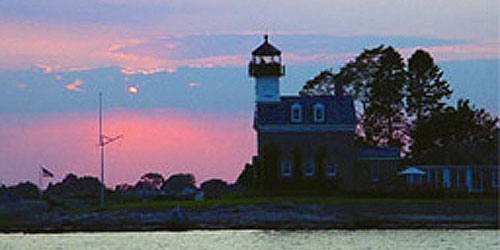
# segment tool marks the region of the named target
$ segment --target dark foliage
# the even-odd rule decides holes
[[[399,147],[404,144],[403,138],[407,134],[406,125],[406,120],[404,114],[404,85],[406,81],[404,65],[401,55],[391,47],[387,47],[381,51],[372,74],[369,77],[370,81],[366,82],[368,90],[365,97],[366,101],[364,105],[363,122],[363,127],[366,141],[374,146],[384,146]]]
[[[400,54],[392,48],[381,45],[375,48],[365,50],[352,61],[343,66],[338,73],[334,73],[329,70],[324,71],[314,78],[306,83],[300,93],[302,95],[317,95],[334,94],[335,84],[341,85],[343,90],[354,98],[361,108],[358,112],[359,123],[356,140],[356,145],[400,147],[411,159],[440,158],[437,154],[456,154],[463,151],[470,152],[461,155],[476,155],[468,159],[478,158],[485,159],[498,158],[497,145],[498,137],[495,133],[497,120],[484,110],[476,110],[469,105],[469,101],[460,101],[457,108],[447,107],[443,100],[450,97],[452,93],[448,82],[442,79],[443,73],[435,63],[431,55],[423,50],[416,50],[405,65]],[[478,163],[482,160],[471,160]],[[409,147],[410,152],[406,151]]]
[[[157,173],[148,173],[143,175],[133,188],[135,190],[160,190],[165,181],[163,176],[161,174]]]
[[[54,184],[49,186],[45,192],[45,194],[51,196],[55,196],[67,198],[76,197],[86,196],[91,197],[97,197],[99,193],[100,188],[102,184],[97,178],[89,176],[82,177],[78,178],[75,174],[68,174],[63,180],[62,182]]]
[[[408,61],[408,70],[407,74],[408,78],[406,104],[407,102],[407,107],[406,111],[408,115],[416,115],[416,120],[420,120],[429,115],[431,112],[439,110],[443,108],[445,104],[442,100],[451,96],[452,92],[448,83],[448,82],[442,79],[443,73],[438,66],[434,64],[434,61],[430,54],[422,50],[417,50],[410,58]]]
[[[224,181],[219,179],[212,179],[202,183],[200,187],[203,192],[205,197],[208,198],[214,198],[221,197],[232,190],[230,186]]]
[[[170,176],[163,184],[161,188],[163,190],[167,190],[171,192],[178,193],[179,193],[186,188],[189,188],[196,189],[195,182],[195,176],[189,173],[187,174],[178,174]]]
[[[469,104],[469,100],[459,100],[456,108],[450,107],[432,112],[429,116],[416,122],[413,132],[412,159],[416,162],[430,164],[469,164],[473,163],[478,164],[493,164],[498,155],[498,127],[497,129],[498,118],[494,117],[483,109],[477,109]]]
[[[40,197],[40,192],[37,186],[34,184],[30,182],[23,182],[13,186],[11,186],[7,188],[3,187],[3,195],[5,195],[12,199],[36,199]]]

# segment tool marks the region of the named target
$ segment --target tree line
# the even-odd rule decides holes
[[[116,185],[114,190],[107,190],[108,194],[118,193],[123,194],[136,194],[140,196],[152,196],[161,194],[168,195],[173,197],[194,195],[194,192],[203,191],[205,198],[210,198],[219,197],[230,192],[238,190],[242,184],[237,182],[232,185],[221,179],[212,179],[202,182],[197,188],[195,176],[189,173],[183,173],[173,174],[166,179],[161,173],[150,172],[143,174],[135,184],[131,184],[125,183]],[[97,199],[102,183],[96,177],[90,176],[79,177],[72,173],[66,175],[63,180],[54,184],[50,183],[46,189],[42,190],[37,186],[30,182],[23,182],[8,187],[4,185],[0,185],[0,201],[9,201],[23,199],[38,199],[42,197],[76,198],[87,199]]]
[[[455,107],[445,104],[452,94],[450,83],[443,78],[443,72],[429,53],[421,49],[415,51],[406,62],[392,46],[381,45],[375,48],[366,49],[355,58],[343,65],[337,73],[331,69],[323,71],[305,84],[299,94],[305,96],[328,95],[351,95],[355,101],[359,123],[356,132],[356,141],[358,145],[381,147],[399,147],[407,160],[417,163],[444,163],[442,153],[466,151],[477,157],[476,161],[498,161],[497,155],[498,135],[498,117],[493,116],[485,110],[476,108],[468,99],[460,99]],[[451,154],[448,161],[454,160]]]

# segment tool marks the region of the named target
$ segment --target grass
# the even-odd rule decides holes
[[[477,199],[458,198],[448,199],[427,199],[405,198],[371,198],[363,197],[359,198],[355,197],[331,196],[316,196],[312,197],[302,196],[268,196],[246,197],[242,197],[238,196],[231,196],[215,199],[209,199],[202,202],[187,200],[178,201],[174,200],[162,201],[138,202],[128,202],[113,204],[107,206],[103,208],[99,207],[90,208],[90,211],[102,211],[128,209],[155,209],[170,208],[178,206],[185,208],[192,208],[197,209],[210,208],[215,206],[222,207],[227,207],[243,205],[254,205],[284,203],[307,204],[383,204],[393,205],[402,204],[456,204],[496,204],[496,199],[487,198]]]

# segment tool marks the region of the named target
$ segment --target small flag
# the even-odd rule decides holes
[[[54,174],[45,168],[42,167],[42,177],[53,178],[54,176]]]

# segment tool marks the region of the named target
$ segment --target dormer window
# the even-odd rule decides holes
[[[291,106],[291,122],[295,123],[299,123],[302,122],[302,108],[300,104],[296,103]]]
[[[324,122],[325,120],[325,108],[323,104],[318,103],[313,106],[314,118],[314,122]]]

